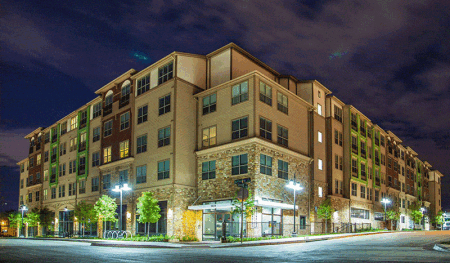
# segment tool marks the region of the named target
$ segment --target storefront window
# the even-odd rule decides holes
[[[263,207],[262,210],[262,228],[261,226],[263,236],[272,235],[281,235],[282,233],[282,209],[278,208],[271,208]]]

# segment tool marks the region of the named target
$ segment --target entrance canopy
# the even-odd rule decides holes
[[[190,210],[203,210],[210,209],[227,210],[233,208],[233,205],[225,203],[226,204],[204,204],[202,205],[188,206],[189,211]]]
[[[255,201],[255,205],[258,206],[276,208],[280,208],[286,210],[292,210],[294,209],[294,205],[292,205],[284,203],[272,201],[258,199],[256,200]],[[295,209],[298,209],[298,206],[295,206]]]

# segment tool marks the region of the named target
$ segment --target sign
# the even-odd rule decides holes
[[[237,192],[237,199],[240,200],[241,200],[243,195],[244,198],[242,199],[246,200],[248,197],[249,193],[247,187],[243,188],[240,188]]]
[[[238,185],[242,184],[246,184],[251,182],[251,179],[249,178],[246,178],[242,179],[238,179],[233,182],[240,187],[243,187]]]

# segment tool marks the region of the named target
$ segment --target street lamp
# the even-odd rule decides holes
[[[70,211],[67,208],[66,206],[64,209],[64,216],[63,221],[64,219],[63,229],[64,233],[63,234],[64,238],[66,235],[66,231],[68,234],[68,224],[66,216],[66,212]]]
[[[296,210],[296,191],[302,190],[304,188],[302,187],[301,187],[299,183],[294,183],[293,179],[288,182],[290,183],[286,185],[286,187],[294,190],[294,230],[292,234],[292,236],[296,236],[296,218],[295,214]]]
[[[131,190],[130,186],[129,188],[127,183],[122,185],[116,185],[114,189],[112,190],[115,192],[120,192],[120,214],[119,229],[122,230],[122,192],[125,191]]]
[[[19,210],[21,210],[22,214],[22,220],[21,229],[21,233],[20,237],[24,237],[23,228],[23,220],[24,212],[28,210],[28,208],[24,205],[22,205]]]
[[[387,204],[391,203],[390,202],[390,200],[386,198],[384,198],[380,201],[384,204],[385,216],[385,230],[387,230],[387,223],[386,208]]]

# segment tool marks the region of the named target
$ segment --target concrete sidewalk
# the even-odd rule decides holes
[[[311,242],[341,238],[359,236],[392,233],[391,231],[384,231],[380,232],[350,233],[313,236],[297,237],[254,241],[246,241],[241,244],[240,242],[228,243],[221,243],[218,241],[186,242],[157,242],[135,241],[122,241],[110,240],[88,239],[51,238],[32,238],[38,240],[49,240],[75,242],[84,242],[91,243],[92,246],[117,247],[153,248],[216,248],[241,247],[286,244]]]

